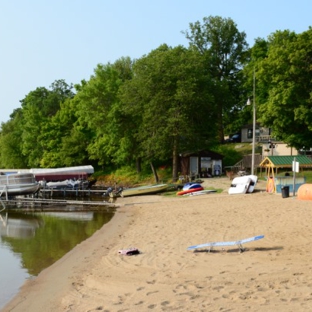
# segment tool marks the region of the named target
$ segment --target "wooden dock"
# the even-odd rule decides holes
[[[61,199],[50,199],[40,198],[20,197],[16,197],[11,199],[6,200],[0,199],[0,211],[1,209],[1,205],[3,209],[10,208],[10,209],[17,208],[15,209],[27,208],[28,210],[51,211],[65,210],[86,211],[95,210],[97,211],[102,210],[113,209],[118,207],[112,199],[109,201],[101,200],[103,201],[89,201]]]
[[[58,197],[56,198],[62,197],[66,198],[67,197],[83,197],[102,196],[107,191],[103,189],[56,189],[42,188],[37,192],[37,197],[45,198],[49,198]]]

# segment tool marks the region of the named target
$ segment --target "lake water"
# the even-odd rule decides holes
[[[110,210],[103,212],[32,212],[12,212],[5,210],[0,213],[0,310],[14,297],[27,279],[31,279],[38,275],[41,271],[51,265],[82,241],[86,239],[99,229],[112,218],[114,211]]]

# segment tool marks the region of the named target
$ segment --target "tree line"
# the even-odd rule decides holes
[[[252,121],[252,107],[246,107],[247,98],[253,95],[253,77],[256,81],[256,97],[257,119],[263,126],[271,128],[275,137],[296,148],[312,147],[312,28],[300,34],[288,30],[277,31],[266,38],[257,38],[253,46],[248,46],[245,32],[239,31],[233,19],[210,15],[201,22],[189,23],[189,29],[182,32],[190,43],[188,47],[181,46],[171,47],[164,44],[138,59],[123,57],[112,63],[98,64],[89,80],[83,80],[77,85],[68,84],[63,80],[56,80],[49,88],[41,87],[29,92],[21,101],[21,107],[13,111],[8,122],[1,123],[0,138],[0,167],[6,168],[58,167],[88,164],[113,167],[132,166],[139,172],[144,165],[151,165],[153,170],[157,164],[171,162],[173,180],[177,179],[179,154],[186,151],[212,149],[223,142],[225,134],[237,132],[243,125]]]

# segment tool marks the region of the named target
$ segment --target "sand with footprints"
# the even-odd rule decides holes
[[[56,263],[44,271],[36,278],[27,282],[16,297],[2,311],[150,311],[310,311],[312,304],[312,266],[311,262],[312,212],[311,202],[301,201],[294,197],[282,198],[281,194],[269,194],[265,192],[264,181],[258,184],[254,193],[245,195],[228,195],[226,191],[231,182],[225,178],[205,180],[205,187],[221,187],[225,190],[220,194],[180,197],[148,196],[121,198],[117,200],[119,207],[113,219],[90,238],[80,244]],[[250,237],[264,234],[264,239],[246,244],[245,252],[239,252],[236,246],[220,248],[216,248],[209,252],[202,250],[198,252],[187,251],[188,246],[207,242],[236,240]],[[119,255],[118,250],[136,246],[142,253],[132,256]]]

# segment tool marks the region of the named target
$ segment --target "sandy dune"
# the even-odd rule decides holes
[[[162,196],[149,196],[118,199],[117,203],[120,205],[112,221],[57,262],[23,287],[19,294],[2,310],[5,311],[157,311],[310,311],[312,307],[312,270],[310,245],[312,234],[312,202],[300,201],[293,197],[282,198],[280,194],[269,194],[264,191],[265,187],[264,182],[258,183],[255,193],[244,195],[228,195],[226,191],[230,183],[227,178],[205,180],[205,187],[222,187],[226,190],[220,194],[211,194],[199,196],[166,198]],[[246,252],[240,253],[236,247],[215,248],[211,253],[205,251],[197,252],[187,251],[187,246],[213,241],[225,241],[242,239],[256,235],[265,235],[264,239],[246,244]],[[134,256],[123,256],[118,254],[118,250],[130,247],[138,247],[142,254]]]

